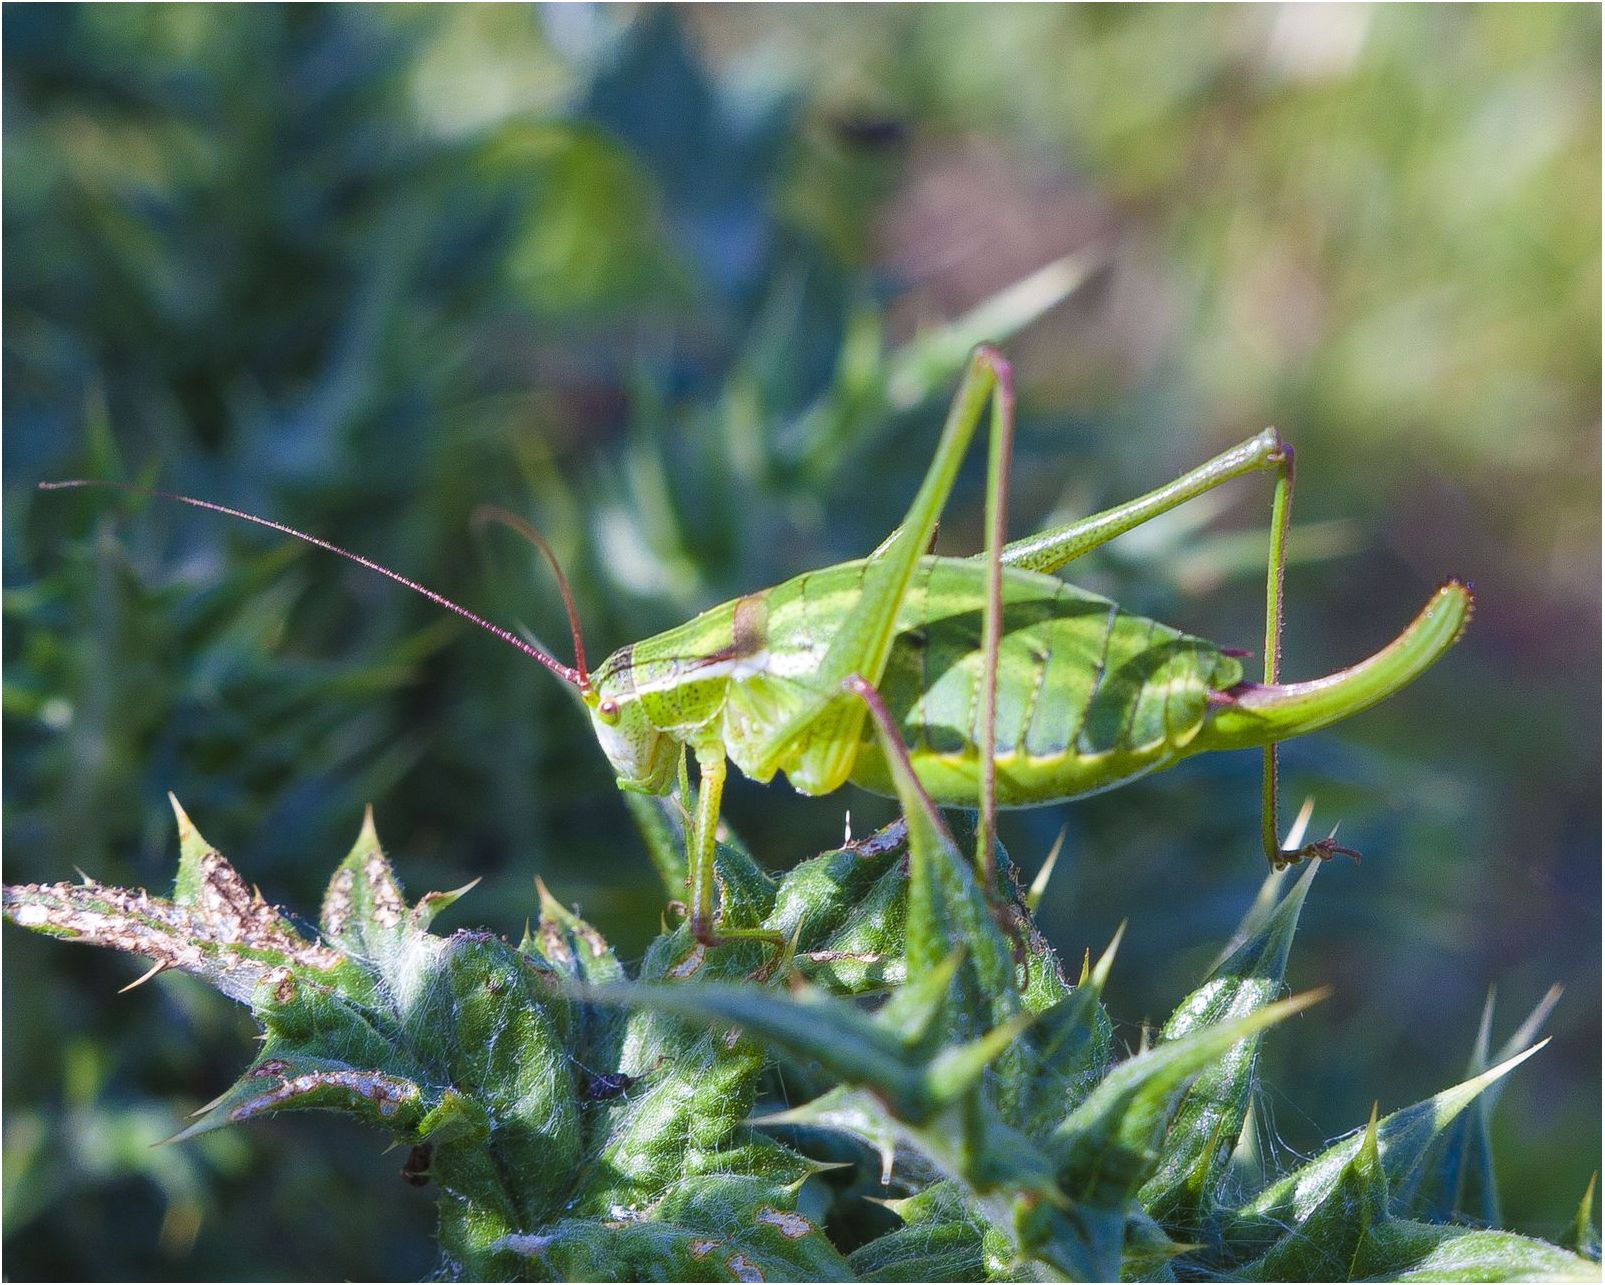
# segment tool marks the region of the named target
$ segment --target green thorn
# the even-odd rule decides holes
[[[429,892],[420,897],[410,914],[414,925],[420,929],[427,928],[435,916],[477,887],[484,877],[480,876],[455,889]]]
[[[1472,1050],[1465,1074],[1469,1078],[1480,1074],[1488,1068],[1491,1049],[1491,1034],[1497,989],[1496,985],[1490,984],[1486,996]]]
[[[175,792],[169,791],[167,797],[176,819],[181,844],[188,842],[199,833],[177,798]]]
[[[1600,1173],[1596,1169],[1591,1176],[1577,1210],[1574,1226],[1574,1247],[1580,1255],[1598,1260],[1600,1251],[1600,1240],[1594,1229],[1594,1201]]]
[[[543,918],[550,918],[565,924],[573,922],[576,916],[569,909],[555,898],[540,875],[535,875],[534,879]]]
[[[1125,934],[1129,921],[1122,920],[1106,948],[1091,973],[1091,981],[1098,992],[1102,992],[1111,973],[1116,954]]]
[[[1265,933],[1275,915],[1291,912],[1295,919],[1301,912],[1312,883],[1325,863],[1312,861],[1307,864],[1293,888],[1284,898],[1279,894],[1290,867],[1271,872],[1263,882],[1255,900],[1224,948],[1211,965],[1208,976],[1212,976],[1248,942]],[[1289,831],[1290,838],[1302,838],[1302,828],[1298,821]]]
[[[204,878],[201,867],[205,858],[216,850],[200,833],[173,793],[169,791],[168,798],[176,818],[180,845],[180,859],[174,886],[174,902],[182,906],[193,905],[199,894]]]
[[[1500,1049],[1496,1056],[1500,1060],[1506,1059],[1530,1044],[1557,1005],[1564,992],[1564,986],[1556,982],[1548,989],[1521,1024]]]
[[[1063,849],[1068,831],[1068,822],[1060,830],[1042,866],[1034,879],[1026,896],[1027,909],[1034,915],[1038,909]]]
[[[372,804],[365,804],[364,817],[355,846],[362,849],[370,848],[383,854],[383,849],[376,831],[376,826]]]

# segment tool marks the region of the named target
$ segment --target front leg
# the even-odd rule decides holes
[[[716,833],[728,763],[720,746],[696,748],[699,773],[699,787],[695,814],[687,834],[687,866],[690,885],[691,929],[696,940],[705,945],[714,945]]]
[[[784,955],[788,942],[782,934],[762,929],[732,929],[718,925],[715,901],[716,885],[717,831],[721,810],[722,794],[728,770],[727,758],[721,745],[714,743],[694,748],[700,773],[696,811],[687,833],[687,861],[690,886],[691,928],[695,940],[702,945],[710,947],[734,941],[760,941],[775,947],[776,957],[764,970],[767,975]]]

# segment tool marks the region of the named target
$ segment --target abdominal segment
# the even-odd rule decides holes
[[[1056,581],[1046,581],[1035,595],[1011,593],[1005,610],[998,678],[998,708],[994,748],[1000,806],[1029,806],[1091,794],[1169,765],[1184,755],[1209,715],[1209,695],[1241,680],[1241,666],[1213,644],[1124,611],[1104,599]],[[919,627],[900,634],[880,690],[899,725],[916,772],[938,805],[976,806],[979,786],[980,699],[982,678],[981,613],[976,609],[927,615]],[[867,730],[851,779],[878,793],[893,793],[879,743]]]

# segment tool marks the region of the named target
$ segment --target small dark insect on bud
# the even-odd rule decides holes
[[[400,1171],[403,1181],[415,1187],[422,1187],[428,1184],[432,1157],[432,1146],[428,1142],[412,1147]]]
[[[596,1073],[580,1068],[586,1076],[581,1096],[590,1101],[607,1101],[625,1095],[638,1084],[644,1081],[652,1071],[663,1065],[665,1058],[661,1056],[651,1067],[639,1074],[633,1074],[622,1072]]]
[[[624,1095],[645,1077],[620,1072],[593,1075],[587,1079],[582,1095],[589,1101],[607,1101]]]

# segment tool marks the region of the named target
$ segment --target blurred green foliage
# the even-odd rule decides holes
[[[151,478],[313,529],[553,641],[565,631],[549,578],[522,547],[470,533],[473,507],[498,501],[541,522],[576,582],[593,654],[646,635],[720,599],[871,548],[898,518],[924,466],[971,312],[1061,256],[1093,246],[1107,270],[1009,344],[1025,389],[1013,529],[1125,498],[1273,420],[1300,446],[1302,564],[1291,574],[1287,673],[1314,674],[1370,651],[1451,570],[1479,584],[1475,626],[1450,660],[1386,708],[1288,749],[1289,783],[1371,858],[1307,914],[1295,983],[1337,981],[1307,1046],[1281,1041],[1266,1079],[1303,1085],[1297,1103],[1263,1102],[1269,1144],[1307,1150],[1370,1107],[1414,1100],[1438,1085],[1443,1047],[1471,1043],[1486,986],[1520,1008],[1561,981],[1555,1043],[1514,1082],[1495,1126],[1510,1226],[1557,1237],[1599,1156],[1599,13],[1587,7],[935,7],[690,9],[28,5],[4,10],[5,828],[8,880],[62,878],[75,864],[109,882],[160,885],[171,861],[163,791],[176,789],[279,902],[312,904],[320,868],[371,799],[415,884],[489,883],[459,915],[516,933],[538,871],[623,948],[659,894],[602,762],[564,692],[525,662],[356,569],[186,510],[31,491],[47,476]],[[142,1145],[223,1086],[238,1049],[237,1015],[179,978],[116,999],[127,965],[8,936],[5,964],[6,1231],[14,1276],[410,1276],[427,1268],[423,1205],[360,1135],[285,1124],[179,1151]],[[1254,756],[1218,756],[1084,804],[1012,815],[1004,834],[1026,863],[1071,827],[1044,924],[1069,952],[1133,919],[1113,1008],[1131,1041],[1198,967],[1256,881]],[[1076,580],[1228,644],[1257,644],[1266,496],[1245,492],[1134,534],[1076,570]],[[784,864],[888,815],[884,803],[736,786],[729,813],[763,859]],[[979,470],[969,471],[943,532],[944,548],[977,545]]]

